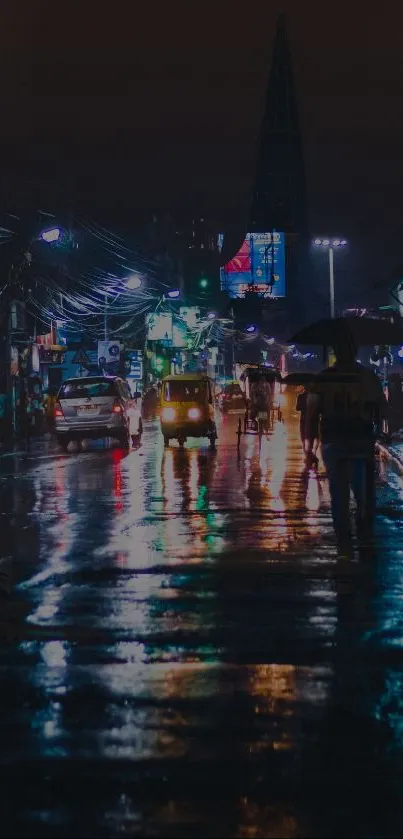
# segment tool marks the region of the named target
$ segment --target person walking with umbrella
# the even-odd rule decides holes
[[[308,388],[303,386],[301,392],[297,395],[296,409],[300,414],[300,431],[301,441],[306,461],[306,466],[318,466],[318,461],[317,452],[319,445],[319,420],[318,416],[312,418],[312,421],[308,427],[307,420],[307,414]]]
[[[375,439],[386,413],[386,402],[380,382],[375,373],[356,362],[357,348],[353,335],[346,329],[334,342],[333,348],[336,359],[335,364],[327,368],[314,379],[308,393],[306,416],[306,436],[315,421],[319,420],[323,460],[326,468],[330,487],[332,515],[339,550],[342,554],[351,553],[351,537],[349,504],[351,487],[355,497],[357,508],[357,532],[359,537],[371,535],[375,512]]]

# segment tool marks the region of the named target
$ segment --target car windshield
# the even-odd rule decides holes
[[[115,396],[114,381],[104,381],[100,380],[96,381],[87,381],[83,380],[82,382],[66,382],[62,387],[59,393],[59,399],[83,399],[96,397]]]
[[[198,381],[171,381],[164,384],[164,399],[168,402],[189,402],[194,401],[198,402],[203,400],[206,396],[206,383]]]

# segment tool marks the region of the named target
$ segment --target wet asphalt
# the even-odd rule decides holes
[[[52,440],[34,441],[30,452],[0,456],[0,837],[60,837],[399,837],[403,835],[403,479],[383,464],[378,467],[376,544],[357,551],[353,561],[338,560],[330,517],[328,488],[323,469],[305,474],[293,402],[285,402],[285,424],[278,424],[259,455],[256,437],[244,437],[237,453],[236,416],[221,419],[216,453],[202,442],[190,440],[182,452],[175,443],[165,451],[157,422],[147,422],[141,446],[127,453],[100,443],[62,455]]]

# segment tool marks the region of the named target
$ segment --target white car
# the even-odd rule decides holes
[[[141,405],[137,395],[133,396],[127,383],[119,377],[94,376],[84,378],[68,379],[60,388],[54,408],[55,428],[59,444],[66,450],[70,441],[88,438],[116,437],[125,448],[130,447],[130,439],[133,443],[142,435]]]

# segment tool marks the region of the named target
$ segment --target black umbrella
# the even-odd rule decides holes
[[[241,379],[248,377],[251,382],[256,381],[261,377],[265,377],[266,381],[272,382],[274,381],[279,382],[283,381],[280,371],[278,369],[261,365],[252,365],[247,367],[243,374],[242,373]]]
[[[390,345],[396,345],[403,344],[403,327],[385,319],[362,317],[352,317],[329,319],[322,319],[302,329],[289,339],[289,343],[329,346],[351,336],[357,346]]]
[[[309,373],[305,371],[298,372],[294,372],[286,375],[282,380],[283,384],[301,386],[305,386],[312,382],[315,376],[315,373]]]

